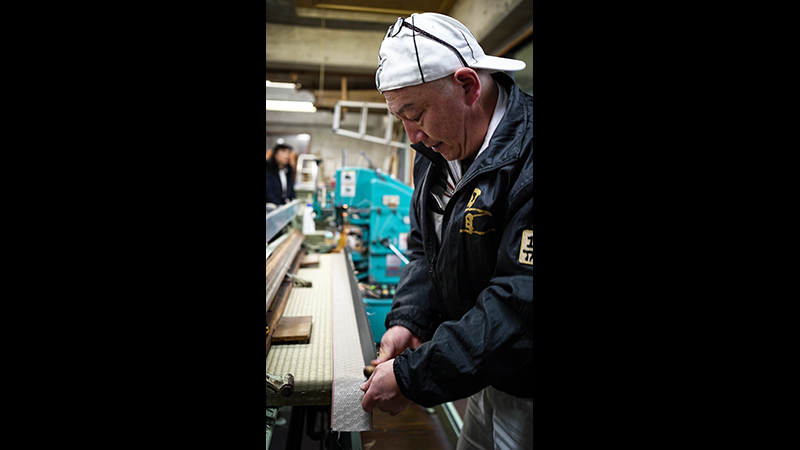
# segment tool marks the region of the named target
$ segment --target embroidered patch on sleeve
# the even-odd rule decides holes
[[[522,236],[522,240],[519,261],[522,264],[529,265],[533,265],[533,230],[524,230]]]

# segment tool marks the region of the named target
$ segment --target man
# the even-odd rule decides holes
[[[532,449],[533,427],[533,229],[532,98],[520,91],[510,76],[495,71],[525,69],[522,61],[486,56],[470,31],[459,22],[441,14],[425,13],[399,19],[388,31],[380,47],[376,84],[386,99],[389,111],[401,120],[417,154],[413,175],[417,184],[412,198],[408,244],[410,263],[404,268],[382,342],[374,373],[361,389],[365,392],[362,407],[368,412],[378,409],[396,416],[413,402],[428,407],[470,396],[458,450]]]
[[[289,163],[292,153],[292,147],[288,145],[279,143],[273,149],[271,158],[266,158],[266,203],[275,205],[279,207],[289,202],[295,198],[293,169]]]

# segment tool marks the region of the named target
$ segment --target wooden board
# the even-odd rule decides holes
[[[283,314],[290,293],[293,287],[293,283],[284,278],[273,303],[268,312],[266,318],[266,324],[269,328],[269,334],[266,335],[266,355],[268,356],[274,332]],[[304,250],[301,249],[296,256],[289,273],[296,274],[300,263],[305,253]]]
[[[272,345],[307,342],[310,338],[313,321],[313,316],[303,316],[299,317],[282,317],[276,327],[272,339]]]
[[[318,266],[320,262],[320,255],[318,254],[308,254],[301,260],[300,267],[304,268],[309,266],[316,265]]]

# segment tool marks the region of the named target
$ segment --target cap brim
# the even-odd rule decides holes
[[[522,61],[514,59],[497,57],[487,55],[482,58],[476,63],[470,65],[471,68],[486,69],[504,71],[518,71],[526,68],[526,63]]]

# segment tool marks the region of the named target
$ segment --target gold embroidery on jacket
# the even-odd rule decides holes
[[[474,205],[478,197],[482,194],[481,190],[476,188],[473,193],[469,202],[468,207],[465,211],[466,214],[465,219],[466,224],[465,225],[466,229],[461,229],[460,233],[467,233],[471,235],[484,235],[493,231],[497,231],[494,228],[489,230],[483,231],[475,230],[474,225],[474,219],[480,217],[493,215],[489,212],[484,210],[473,208]]]

